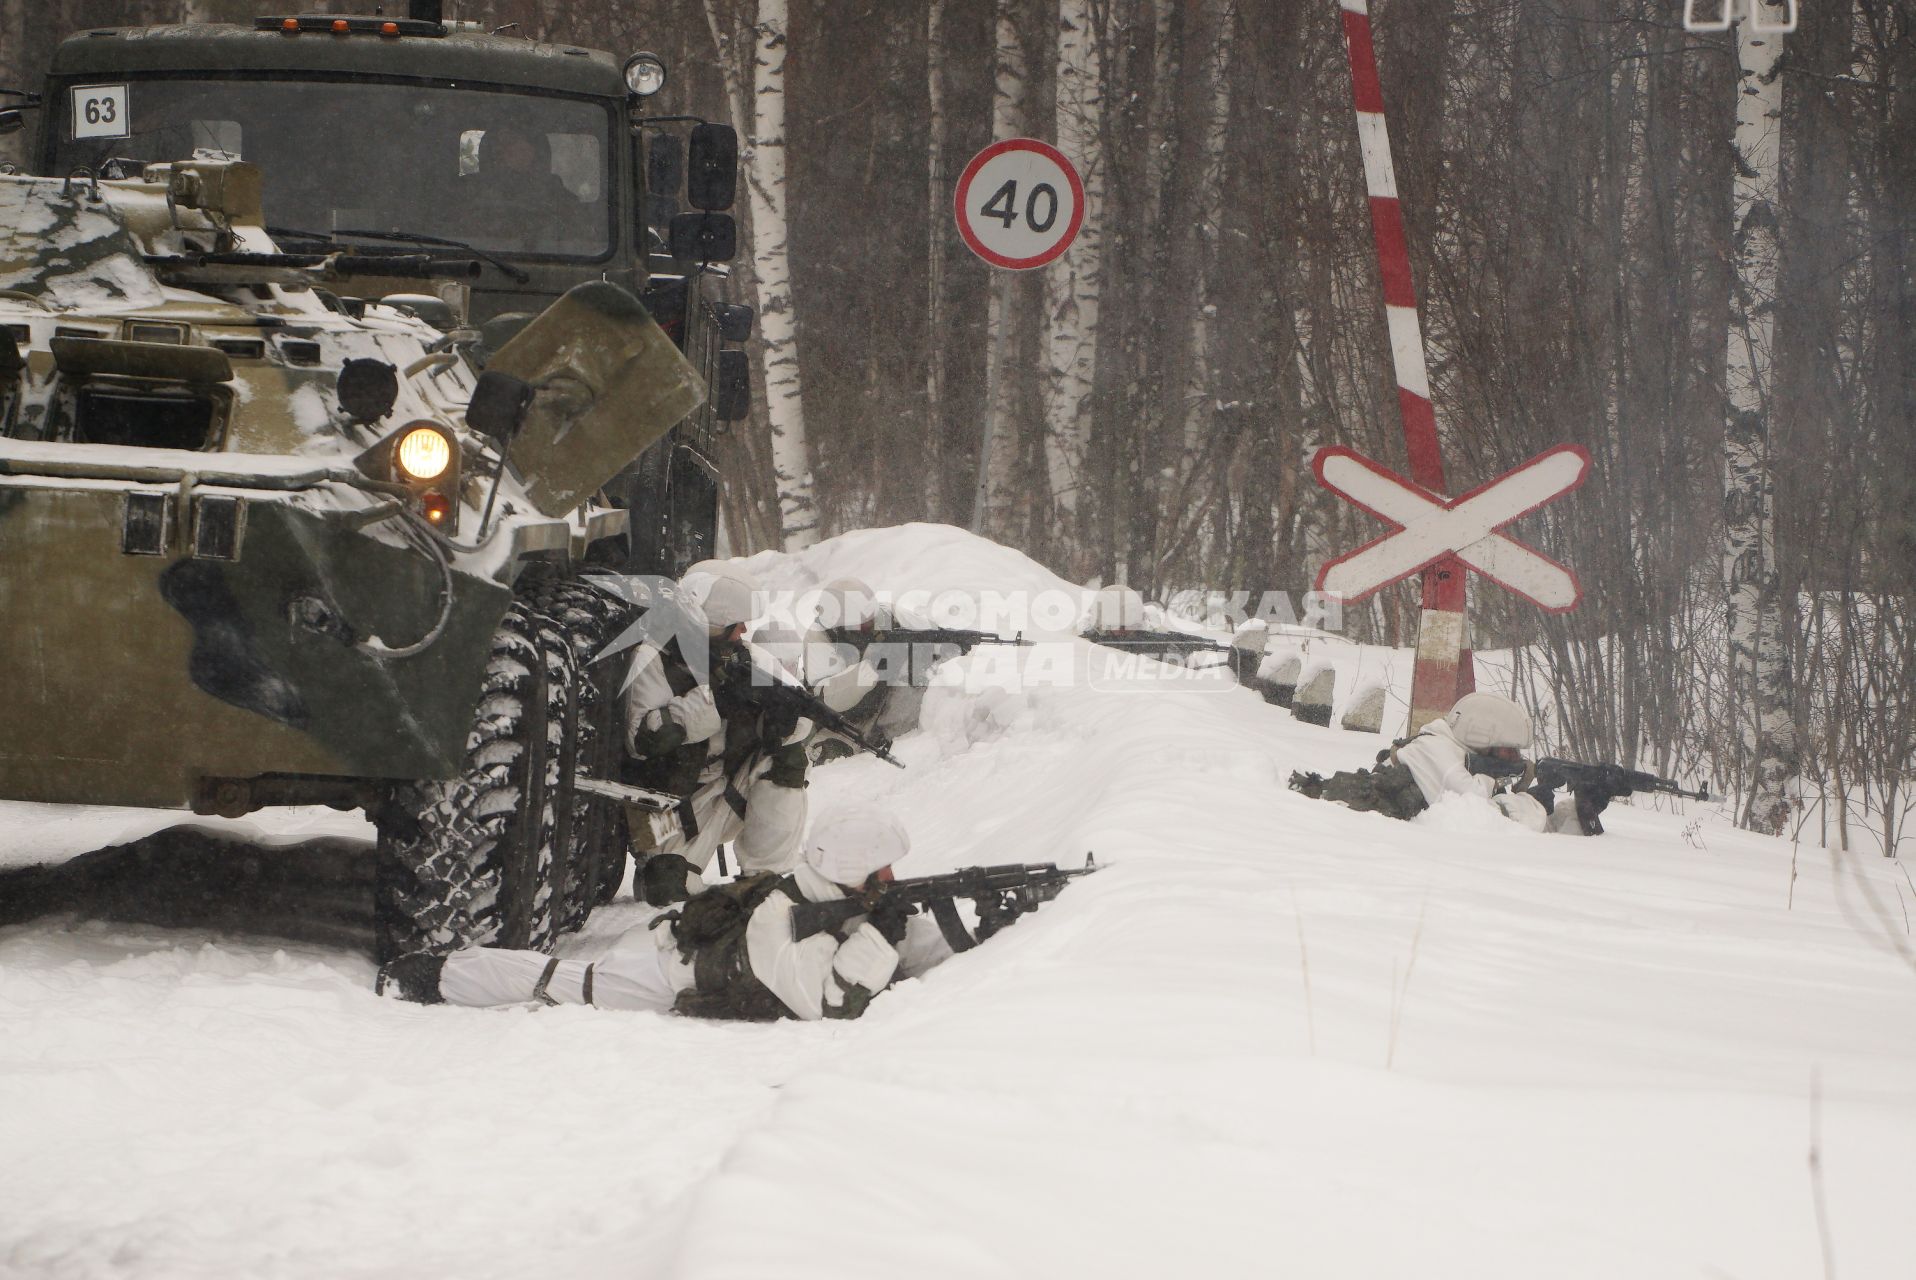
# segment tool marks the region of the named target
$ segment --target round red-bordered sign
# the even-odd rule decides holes
[[[1035,269],[1056,259],[1068,249],[1084,222],[1084,187],[1072,163],[1053,146],[1035,139],[1015,138],[993,143],[969,161],[956,186],[954,212],[960,233],[970,250],[992,265],[1014,270]]]

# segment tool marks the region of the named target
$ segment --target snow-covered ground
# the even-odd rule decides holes
[[[1246,692],[1191,682],[1014,685],[1005,655],[977,651],[971,688],[933,691],[925,731],[900,741],[904,772],[863,756],[815,772],[814,807],[856,796],[896,811],[916,842],[900,873],[1015,860],[1108,865],[985,946],[885,995],[855,1024],[727,1025],[580,1009],[482,1011],[408,1006],[370,995],[371,963],[340,953],[125,926],[50,920],[0,931],[0,1275],[229,1276],[1211,1277],[1822,1277],[1819,1206],[1836,1275],[1916,1275],[1916,1242],[1902,1217],[1916,1160],[1916,891],[1899,866],[1740,834],[1709,807],[1612,806],[1601,840],[1535,835],[1461,800],[1405,824],[1304,799],[1283,787],[1289,771],[1367,764],[1380,739],[1300,724]],[[1057,582],[1023,557],[933,526],[839,538],[796,560],[754,563],[781,586],[858,573],[883,590],[946,583],[1041,590]],[[0,855],[17,862],[68,855],[164,817],[0,808]],[[615,905],[570,950],[602,949],[631,912]],[[1340,664],[1388,660],[1325,638]],[[292,815],[307,833],[342,819]]]

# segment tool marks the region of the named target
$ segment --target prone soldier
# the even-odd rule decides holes
[[[874,809],[851,807],[833,811],[815,823],[800,862],[788,873],[764,872],[708,887],[681,858],[661,854],[652,865],[677,864],[642,887],[655,911],[598,961],[561,960],[537,952],[474,948],[441,957],[409,956],[380,971],[378,990],[417,1002],[485,1006],[540,1002],[747,1020],[856,1018],[898,977],[917,976],[1054,895],[1076,874],[1047,866],[981,868],[918,881],[895,881],[891,867],[909,852],[909,838],[896,820]],[[966,927],[950,898],[968,894],[979,899],[980,927]]]
[[[1382,753],[1373,769],[1341,772],[1327,779],[1315,773],[1293,772],[1289,786],[1307,796],[1335,801],[1360,811],[1376,811],[1407,821],[1451,792],[1487,798],[1506,816],[1536,831],[1598,835],[1604,833],[1600,817],[1611,799],[1647,789],[1707,800],[1707,791],[1686,792],[1667,779],[1614,766],[1586,766],[1550,758],[1529,766],[1524,757],[1533,736],[1529,716],[1514,700],[1479,691],[1460,698],[1448,714]],[[1569,788],[1569,804],[1561,801],[1555,792]]]

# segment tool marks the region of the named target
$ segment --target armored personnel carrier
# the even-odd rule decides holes
[[[379,826],[381,951],[389,955],[475,943],[541,946],[617,883],[625,852],[615,815],[576,786],[618,748],[614,699],[587,663],[620,606],[576,578],[583,564],[616,554],[630,515],[599,498],[604,484],[705,400],[704,381],[629,291],[602,281],[573,287],[475,369],[452,338],[397,304],[346,304],[332,289],[373,274],[423,287],[478,277],[480,261],[431,251],[367,260],[346,249],[288,253],[264,231],[259,170],[241,161],[156,162],[128,180],[0,176],[0,655],[0,799],[168,807],[236,815],[273,803],[363,806]]]
[[[0,238],[0,653],[15,673],[0,690],[0,799],[180,807],[230,816],[281,803],[363,806],[379,825],[379,946],[386,955],[476,943],[541,947],[617,886],[625,862],[622,815],[576,784],[612,772],[620,738],[612,664],[589,662],[623,607],[579,581],[582,564],[669,575],[712,552],[717,522],[716,431],[750,410],[744,352],[751,311],[716,299],[732,249],[737,141],[728,127],[646,110],[666,76],[658,58],[544,44],[443,19],[438,3],[415,0],[406,18],[311,15],[81,32],[58,47],[40,94],[36,179],[5,179]],[[25,123],[18,110],[0,110],[0,130]]]

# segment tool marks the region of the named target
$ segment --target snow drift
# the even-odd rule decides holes
[[[1823,1273],[1821,1225],[1842,1275],[1910,1275],[1916,1254],[1900,1215],[1916,1124],[1916,960],[1902,869],[1738,833],[1711,810],[1612,805],[1600,840],[1535,835],[1459,799],[1405,824],[1304,799],[1283,786],[1289,771],[1367,764],[1380,739],[1301,724],[1245,691],[1196,682],[1027,682],[979,649],[927,703],[928,728],[899,742],[906,772],[860,756],[815,771],[814,808],[856,796],[897,812],[915,841],[901,874],[1011,860],[1109,864],[988,944],[884,995],[857,1024],[720,1025],[581,1009],[479,1011],[405,1006],[370,996],[371,963],[340,953],[64,920],[0,930],[0,1063],[11,1102],[0,1115],[0,1273],[59,1276],[599,1275],[765,1277],[1379,1276],[1798,1277]],[[752,565],[772,586],[857,574],[877,586],[1064,587],[1022,556],[933,525],[852,534]],[[130,818],[3,813],[7,857],[24,861]],[[1319,636],[1310,643],[1343,667],[1381,670],[1401,658]],[[631,912],[615,905],[567,948],[601,949]]]

